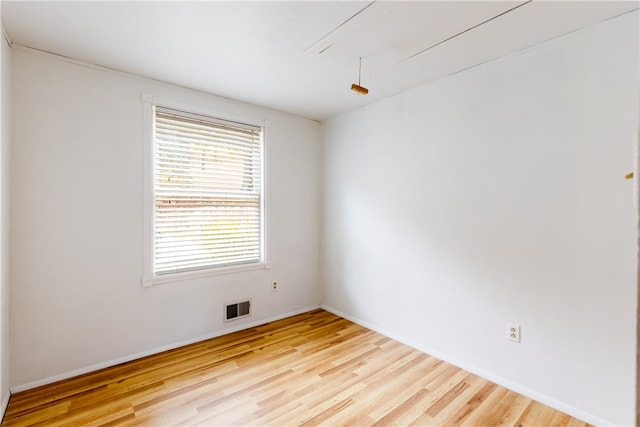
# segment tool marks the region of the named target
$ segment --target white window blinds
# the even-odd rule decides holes
[[[159,275],[262,261],[262,133],[259,127],[215,119],[155,106],[154,123],[154,197],[153,264],[154,275]]]

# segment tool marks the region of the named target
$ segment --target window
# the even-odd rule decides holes
[[[151,238],[152,244],[151,257],[152,276],[156,278],[177,273],[196,272],[232,266],[258,264],[264,261],[263,199],[262,158],[263,137],[261,127],[213,118],[163,107],[155,106],[152,111],[153,125],[152,191],[153,195]]]

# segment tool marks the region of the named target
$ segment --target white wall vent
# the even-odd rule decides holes
[[[251,300],[248,300],[229,304],[225,304],[224,309],[224,322],[226,322],[250,316],[251,314]]]

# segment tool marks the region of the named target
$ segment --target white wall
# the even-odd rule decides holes
[[[633,167],[634,134],[638,123],[638,20],[635,12],[336,117],[323,124],[324,154],[323,305],[358,321],[590,421],[630,425],[634,420],[636,273],[636,232],[632,182],[623,178]],[[506,325],[510,320],[522,324],[522,344],[507,341]]]
[[[23,49],[13,48],[13,133],[11,210],[13,217],[11,243],[13,340],[11,379],[12,389],[18,390],[56,378],[186,341],[227,331],[319,305],[320,125],[315,122],[125,74],[98,69]],[[219,111],[253,121],[271,120],[267,143],[269,240],[271,269],[228,274],[184,282],[142,288],[142,135],[143,129],[141,96],[142,92],[200,109]],[[252,317],[223,325],[222,304],[253,297]],[[279,281],[279,292],[271,292],[271,282]]]
[[[9,388],[10,327],[9,293],[10,288],[9,251],[9,205],[10,147],[11,77],[11,50],[4,37],[0,35],[0,100],[0,231],[0,414],[4,413],[10,397]]]

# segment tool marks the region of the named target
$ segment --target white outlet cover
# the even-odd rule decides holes
[[[512,323],[508,323],[507,328],[508,339],[513,342],[520,343],[521,341],[521,326],[518,324]]]

